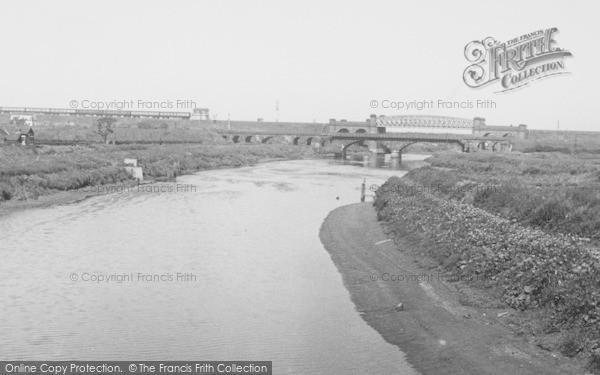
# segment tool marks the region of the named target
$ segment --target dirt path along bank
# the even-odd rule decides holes
[[[397,250],[396,245],[387,238],[376,219],[376,213],[370,203],[361,203],[338,208],[331,212],[322,225],[320,235],[323,243],[339,271],[354,303],[362,318],[388,342],[399,347],[407,356],[409,363],[424,374],[582,374],[581,370],[533,346],[496,320],[494,315],[463,306],[458,301],[456,291],[452,284],[440,279],[434,270],[427,270],[417,265],[416,260],[404,252]],[[403,304],[401,309],[395,309],[399,302]]]

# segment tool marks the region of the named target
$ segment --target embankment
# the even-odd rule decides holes
[[[82,146],[45,146],[37,148],[0,147],[0,208],[5,209],[8,202],[28,200],[63,192],[69,192],[88,187],[118,184],[130,184],[134,182],[130,174],[125,171],[124,159],[131,158],[138,160],[138,165],[143,167],[145,179],[149,180],[192,173],[203,170],[248,166],[264,161],[273,160],[310,158],[319,157],[320,149],[279,144],[261,145],[197,145],[181,144],[159,145],[119,145],[113,146],[98,144]]]
[[[475,292],[460,295],[464,304],[486,308],[507,308],[511,313],[503,315],[506,322],[511,324],[530,342],[551,352],[589,362],[591,371],[598,373],[600,366],[600,268],[598,245],[599,200],[598,193],[598,158],[592,155],[569,156],[556,154],[512,155],[447,155],[431,157],[432,166],[409,172],[403,179],[392,178],[377,190],[375,204],[379,221],[383,221],[387,232],[398,243],[408,243],[413,255],[426,259],[449,277],[461,280]]]
[[[395,243],[388,240],[377,220],[377,213],[369,203],[361,203],[342,207],[332,211],[323,223],[320,234],[323,243],[342,276],[344,284],[363,319],[383,336],[386,341],[399,347],[407,356],[409,363],[423,374],[569,374],[581,373],[572,365],[558,360],[549,353],[541,351],[515,335],[504,320],[497,318],[495,313],[461,305],[456,290],[456,283],[447,282],[445,275],[436,270],[420,266],[411,254],[418,251],[398,237]],[[395,309],[398,303],[402,303],[402,310]]]

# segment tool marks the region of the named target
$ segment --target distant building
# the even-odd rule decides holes
[[[20,130],[12,132],[13,135],[18,135],[17,139],[12,139],[4,138],[4,143],[8,145],[13,145],[30,146],[35,144],[35,134],[32,128],[30,127],[28,132],[23,132]],[[0,133],[7,136],[12,136],[10,131],[6,130],[6,128],[0,128]]]
[[[521,124],[517,126],[509,126],[487,125],[484,118],[476,117],[474,120],[473,134],[478,135],[485,137],[508,137],[516,139],[529,139],[529,132],[526,124]]]
[[[190,118],[192,120],[209,120],[209,109],[207,108],[194,108],[192,114]]]

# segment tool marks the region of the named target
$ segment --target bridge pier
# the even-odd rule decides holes
[[[391,154],[391,158],[393,159],[397,159],[400,163],[402,160],[402,150],[393,150]]]
[[[368,141],[367,144],[370,152],[375,154],[377,153],[378,143],[377,141]]]
[[[367,143],[369,150],[372,154],[384,154],[386,153],[382,143],[377,141],[369,141],[365,142]]]
[[[391,158],[395,161],[401,161],[403,150],[412,144],[420,142],[439,143],[453,143],[462,147],[462,152],[475,152],[480,150],[490,149],[494,151],[511,151],[511,138],[505,137],[496,137],[445,133],[441,134],[429,133],[410,133],[392,132],[368,133],[364,132],[354,133],[343,132],[314,134],[302,133],[264,132],[257,131],[255,132],[219,131],[222,137],[234,143],[260,142],[264,144],[276,137],[282,138],[283,140],[296,145],[306,145],[316,147],[321,147],[333,141],[340,141],[344,143],[341,148],[342,157],[347,158],[347,148],[355,144],[368,148],[370,155],[381,155],[392,152],[387,142],[392,142],[397,150]],[[398,142],[402,142],[400,146],[396,146]]]

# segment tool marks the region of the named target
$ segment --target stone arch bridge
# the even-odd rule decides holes
[[[528,133],[527,126],[523,124],[516,126],[509,126],[487,125],[484,118],[478,117],[471,119],[443,116],[413,115],[383,116],[377,117],[371,114],[371,117],[364,122],[349,122],[344,120],[338,121],[334,119],[330,119],[329,124],[329,132],[354,133],[392,133],[405,132],[418,133],[422,132],[429,133],[435,133],[470,134],[484,137],[499,138],[524,139],[528,138]]]
[[[390,153],[394,156],[401,157],[403,151],[409,146],[415,143],[444,143],[457,144],[465,153],[476,149],[490,150],[494,151],[512,150],[512,140],[527,138],[527,130],[525,125],[513,126],[487,126],[484,118],[467,119],[439,116],[402,116],[380,117],[372,116],[364,122],[354,122],[330,120],[327,131],[323,123],[322,132],[310,133],[304,133],[288,131],[248,131],[236,130],[218,131],[223,137],[236,143],[267,143],[276,138],[282,139],[287,143],[296,145],[325,146],[335,141],[340,142],[341,153],[344,157],[349,147],[356,144],[369,147],[372,152],[383,153]],[[281,123],[284,128],[286,123]]]

